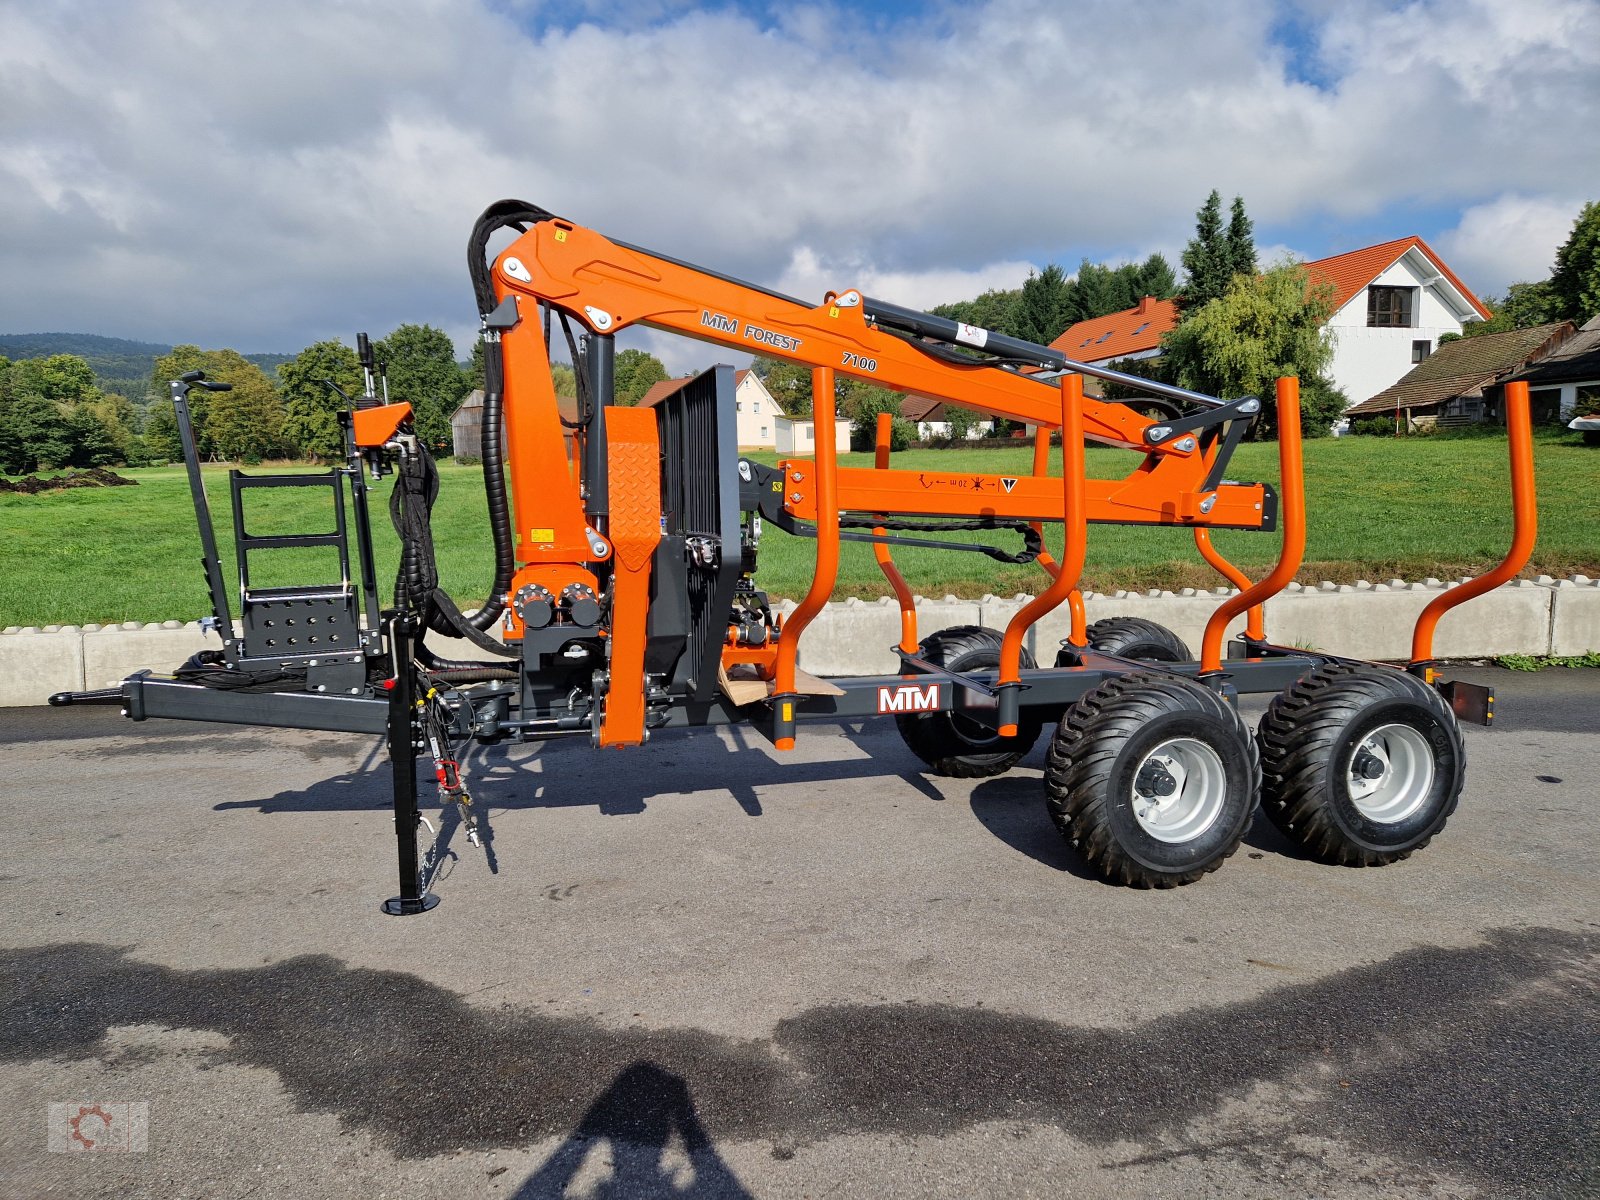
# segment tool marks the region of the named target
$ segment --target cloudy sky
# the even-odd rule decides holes
[[[1032,266],[1178,255],[1208,190],[1244,196],[1262,248],[1311,258],[1419,233],[1481,294],[1545,275],[1582,202],[1600,194],[1600,0],[1015,0],[836,4],[646,0],[0,0],[0,332],[70,331],[270,352],[421,320],[447,329],[464,349],[476,322],[464,251],[471,221],[491,200],[518,196],[609,235],[810,299],[847,286],[920,307],[1020,283]],[[647,344],[680,371],[712,361],[710,349],[655,336]]]

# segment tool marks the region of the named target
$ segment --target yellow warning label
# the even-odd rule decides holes
[[[782,720],[788,722],[793,720],[793,705],[789,702],[785,702],[782,706]]]
[[[554,235],[556,242],[565,242],[567,239],[567,231],[562,229],[557,228]]]
[[[840,310],[836,305],[829,308],[829,314],[830,318],[837,319],[840,314]]]
[[[555,542],[555,531],[551,528],[531,528],[529,535],[529,540],[534,543],[546,544]]]

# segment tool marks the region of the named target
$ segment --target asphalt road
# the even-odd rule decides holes
[[[1496,729],[1468,728],[1468,792],[1446,831],[1413,859],[1378,871],[1327,867],[1302,859],[1262,821],[1220,873],[1172,893],[1131,892],[1087,879],[1068,857],[1042,808],[1042,745],[1010,776],[975,783],[924,777],[890,726],[805,730],[798,751],[782,756],[740,730],[666,735],[641,751],[602,755],[574,742],[475,753],[469,766],[493,836],[479,851],[451,829],[439,909],[408,920],[378,914],[395,885],[385,766],[369,738],[122,720],[106,709],[1,711],[0,1196],[333,1197],[1315,1196],[1600,1196],[1600,840],[1600,671],[1474,671],[1500,692]],[[51,1102],[148,1104],[147,1152],[47,1153]]]

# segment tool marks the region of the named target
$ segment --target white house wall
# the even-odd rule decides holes
[[[787,455],[812,456],[815,452],[815,424],[811,419],[800,420],[784,417],[777,422],[776,447],[778,453]],[[850,421],[840,418],[835,421],[835,448],[837,453],[848,453],[850,449]]]
[[[1352,405],[1363,402],[1397,382],[1413,368],[1413,342],[1425,340],[1435,349],[1441,333],[1462,333],[1463,322],[1441,296],[1437,286],[1425,286],[1408,253],[1372,281],[1375,285],[1419,288],[1412,312],[1413,327],[1372,328],[1367,325],[1368,296],[1366,287],[1359,290],[1326,324],[1334,340],[1334,353],[1330,371],[1334,383],[1344,391]]]
[[[736,421],[737,441],[740,448],[757,448],[774,449],[777,445],[776,437],[777,421],[782,414],[778,406],[757,376],[752,372],[745,375],[736,388]]]

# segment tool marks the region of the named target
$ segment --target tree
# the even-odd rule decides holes
[[[374,345],[374,356],[385,366],[391,400],[409,402],[413,407],[414,424],[420,440],[432,450],[450,449],[452,434],[450,420],[467,393],[469,380],[457,364],[453,343],[444,332],[429,325],[403,324]]]
[[[183,452],[173,404],[170,399],[155,401],[148,409],[143,436],[146,455],[151,459],[171,461],[181,459]]]
[[[655,383],[666,381],[669,377],[663,364],[648,352],[637,349],[625,349],[616,354],[614,362],[614,387],[615,403],[621,405],[636,405]]]
[[[69,354],[55,354],[44,358],[24,359],[13,364],[12,373],[14,390],[31,392],[53,401],[71,404],[84,400],[98,398],[101,394],[96,384],[92,368],[82,357]]]
[[[104,427],[113,447],[113,455],[110,461],[141,466],[144,455],[142,444],[138,436],[138,413],[131,401],[122,395],[112,393],[80,403],[79,407],[91,411]]]
[[[322,460],[338,459],[343,453],[343,438],[337,416],[345,402],[322,382],[330,379],[351,396],[359,395],[364,385],[362,369],[355,351],[335,338],[313,344],[279,367],[278,374],[285,412],[282,433],[284,442],[304,456]]]
[[[1581,324],[1600,313],[1600,201],[1586,203],[1575,221],[1569,239],[1558,249],[1549,285],[1555,300],[1558,318],[1567,318]]]
[[[282,435],[284,409],[277,392],[262,370],[254,364],[241,359],[240,364],[227,369],[227,381],[233,385],[230,391],[214,394],[211,399],[208,430],[213,452],[225,460],[252,463],[281,452],[284,447]]]
[[[872,450],[876,443],[877,414],[885,412],[892,416],[890,442],[891,451],[907,449],[919,434],[915,423],[901,416],[901,395],[865,384],[852,388],[841,410],[851,417],[852,450]]]
[[[983,419],[978,414],[968,409],[946,403],[944,407],[945,417],[949,427],[948,439],[953,445],[960,446],[966,442]]]
[[[199,456],[253,462],[282,449],[283,406],[275,387],[260,368],[232,349],[204,350],[188,343],[157,359],[152,370],[152,393],[165,396],[168,381],[192,370],[203,370],[209,379],[232,384],[232,391],[212,393],[197,388],[187,395]],[[151,443],[152,451],[170,458],[182,455],[169,399],[152,407],[150,421],[156,440]]]
[[[1248,217],[1241,197],[1235,196],[1232,202],[1230,220],[1224,239],[1224,246],[1231,280],[1232,276],[1243,274],[1255,275],[1258,271],[1256,250],[1253,238],[1253,223]]]
[[[68,436],[72,444],[68,463],[76,467],[90,467],[103,466],[117,461],[120,456],[111,430],[98,414],[87,404],[67,407],[64,414]]]
[[[1162,338],[1163,356],[1179,384],[1225,398],[1259,396],[1265,407],[1254,428],[1258,437],[1267,435],[1272,425],[1271,398],[1275,378],[1285,375],[1300,377],[1303,396],[1327,396],[1327,388],[1308,386],[1308,380],[1323,380],[1334,350],[1324,325],[1331,311],[1332,286],[1311,287],[1305,265],[1284,260],[1261,275],[1236,275],[1221,297],[1188,311],[1178,326]],[[1305,415],[1304,430],[1309,437],[1328,432],[1321,409]]]
[[[103,395],[86,360],[75,354],[55,354],[12,362],[0,357],[0,469],[10,472],[57,469],[68,466],[97,466],[130,459],[135,448],[133,407],[124,397]]]
[[[1168,299],[1177,294],[1177,280],[1170,264],[1161,253],[1152,253],[1136,270],[1134,303],[1146,295],[1159,300]]]
[[[1070,322],[1066,281],[1063,270],[1052,262],[1037,274],[1031,274],[1024,283],[1012,319],[1016,337],[1046,346],[1062,333]]]
[[[1444,333],[1438,339],[1441,345],[1447,342],[1546,324],[1559,319],[1557,312],[1559,305],[1549,280],[1535,282],[1519,282],[1511,284],[1504,300],[1486,296],[1483,303],[1493,312],[1490,319],[1466,324],[1460,334]]]
[[[158,357],[152,365],[150,395],[163,398],[151,405],[149,425],[154,426],[159,443],[159,456],[175,459],[182,457],[182,448],[168,385],[170,381],[193,370],[209,370],[204,351],[194,344],[183,344],[174,347],[169,354]],[[191,427],[201,459],[210,458],[210,446],[204,435],[211,393],[199,389],[190,391],[187,400]]]
[[[752,359],[751,368],[786,415],[797,418],[809,418],[812,414],[813,395],[812,390],[812,368],[803,364],[757,355]]]
[[[1131,290],[1131,279],[1124,279],[1116,271],[1094,263],[1084,257],[1066,295],[1064,328],[1074,323],[1115,312],[1130,306],[1135,301],[1127,295]]]
[[[575,373],[572,367],[565,363],[552,363],[551,371],[555,394],[559,397],[575,398],[577,394],[577,386]]]
[[[1021,336],[1017,331],[1016,316],[1021,297],[1020,289],[988,290],[975,299],[937,306],[930,311],[934,314],[1010,336]]]
[[[1,464],[7,473],[21,473],[36,470],[57,470],[70,463],[75,445],[65,406],[35,391],[24,391],[13,395],[4,415],[5,423],[14,436],[14,441],[8,439],[5,447],[10,461]]]
[[[1199,307],[1223,295],[1232,277],[1232,258],[1222,224],[1220,193],[1214,188],[1197,214],[1195,235],[1182,252],[1181,261],[1185,272],[1184,303],[1186,307]]]

